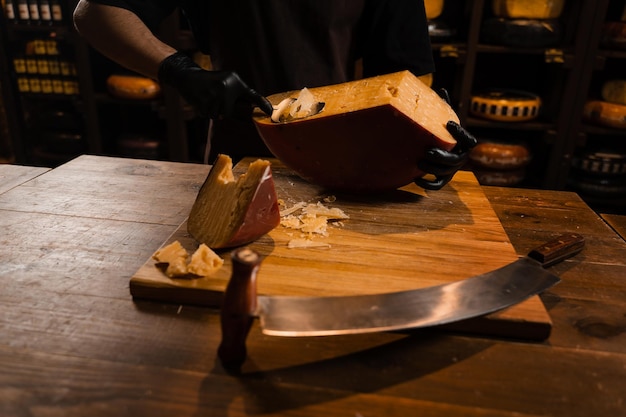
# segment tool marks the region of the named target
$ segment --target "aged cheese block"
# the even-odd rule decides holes
[[[531,159],[531,154],[527,146],[520,144],[497,142],[481,142],[471,150],[469,157],[472,163],[477,166],[490,169],[505,170],[512,170],[521,168],[527,165]]]
[[[551,19],[558,18],[562,12],[565,0],[492,0],[492,9],[494,14],[499,17],[516,19],[520,18],[529,19]]]
[[[145,77],[130,75],[122,75],[112,74],[107,79],[107,88],[110,94],[116,97],[125,99],[142,100],[154,99],[160,95],[161,90],[159,84],[153,80]]]
[[[309,182],[333,189],[353,192],[380,191],[395,189],[410,183],[425,173],[417,168],[418,160],[423,159],[427,149],[434,147],[450,150],[457,143],[445,126],[448,121],[460,122],[452,108],[429,87],[408,71],[404,71],[340,84],[308,89],[318,101],[325,103],[322,111],[311,116],[280,123],[273,122],[271,118],[259,111],[255,112],[254,119],[260,135],[272,153],[286,165]],[[268,98],[275,106],[287,99],[299,97],[300,91],[294,91],[273,95]]]
[[[199,242],[213,249],[234,247],[250,243],[272,230],[280,223],[280,216],[277,197],[269,161],[258,160],[250,164],[248,171],[237,178],[233,175],[231,158],[225,155],[219,155],[200,190],[191,210],[188,220],[188,232]]]
[[[591,100],[584,104],[583,115],[586,120],[605,126],[618,129],[626,129],[626,105],[617,104],[599,100]]]
[[[626,80],[610,80],[605,82],[602,88],[601,94],[603,99],[606,101],[622,105],[626,105]]]
[[[493,120],[507,122],[515,122],[533,120],[538,116],[541,104],[541,100],[538,95],[528,92],[516,90],[502,89],[492,89],[471,96],[470,111],[473,115]]]
[[[427,19],[432,20],[430,19],[435,19],[440,16],[443,10],[444,4],[444,0],[424,0],[426,15]]]
[[[557,44],[561,40],[562,27],[561,23],[556,19],[548,19],[544,20],[532,19],[517,19],[495,18],[489,18],[484,20],[481,28],[481,41],[489,44],[535,48],[550,46]]]

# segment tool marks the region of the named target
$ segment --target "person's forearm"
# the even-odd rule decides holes
[[[125,9],[93,3],[86,0],[80,0],[74,12],[74,24],[81,35],[98,51],[112,60],[129,69],[151,78],[157,79],[159,64],[168,56],[175,52],[175,49],[156,38],[144,23],[134,14],[130,11]]]

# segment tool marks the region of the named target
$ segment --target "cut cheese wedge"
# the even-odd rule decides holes
[[[188,220],[188,232],[199,242],[213,249],[233,247],[247,244],[256,240],[280,224],[280,213],[270,163],[265,160],[256,160],[249,165],[247,172],[236,178],[232,171],[232,159],[226,155],[219,155],[200,190],[192,208]]]
[[[260,111],[255,112],[254,120],[261,137],[272,153],[286,165],[307,181],[331,189],[354,192],[391,190],[406,185],[425,173],[418,169],[418,162],[424,158],[427,149],[435,147],[450,150],[455,146],[456,141],[445,127],[448,121],[460,122],[453,109],[434,91],[408,71],[395,73],[334,85],[312,88],[308,89],[317,101],[326,103],[323,111],[308,117],[277,123]],[[299,97],[300,91],[291,91],[267,97],[275,106],[287,99]]]

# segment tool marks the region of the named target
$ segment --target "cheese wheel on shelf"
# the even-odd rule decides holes
[[[573,174],[568,180],[568,184],[578,192],[581,194],[586,195],[608,198],[622,198],[626,193],[626,180],[622,178],[591,177],[587,176]]]
[[[494,14],[498,17],[516,19],[520,18],[531,19],[552,19],[560,17],[564,6],[564,0],[492,0],[492,9]]]
[[[615,175],[622,175],[626,174],[626,153],[620,153],[616,151],[608,150],[601,150],[595,151],[586,151],[574,156],[572,160],[572,167],[577,170],[590,174],[610,176]]]
[[[541,100],[538,95],[525,91],[505,89],[492,89],[471,96],[470,113],[477,116],[492,120],[506,122],[516,122],[532,120],[538,117],[541,104]]]
[[[472,171],[481,185],[494,186],[514,186],[523,182],[526,176],[526,172],[525,168],[513,170],[493,170],[481,168],[474,168]]]
[[[584,105],[583,112],[583,117],[587,120],[603,126],[619,129],[626,129],[626,105],[617,104],[599,100],[590,100]]]
[[[443,10],[444,4],[444,0],[425,0],[424,2],[426,14],[427,19],[431,20],[436,18],[440,16]]]
[[[510,143],[490,141],[480,142],[471,150],[469,157],[472,164],[483,168],[502,170],[512,170],[521,168],[527,165],[531,160],[531,155],[530,151],[526,145],[519,143]]]
[[[232,168],[232,160],[229,156],[220,154],[214,163],[193,204],[187,223],[187,230],[199,243],[203,243],[212,249],[237,247],[253,242],[276,227],[280,222],[280,212],[270,162],[259,159],[251,163],[245,173],[235,177]]]
[[[533,19],[517,19],[495,18],[489,18],[484,20],[481,28],[481,41],[489,44],[533,48],[537,48],[551,46],[559,43],[561,38],[562,26],[557,19],[547,19],[543,20]]]
[[[626,105],[626,80],[610,80],[605,82],[602,88],[601,93],[602,98],[606,101],[617,104]]]
[[[602,46],[606,48],[613,49],[617,49],[626,50],[626,22],[608,22],[604,24],[602,33],[601,42]]]
[[[432,73],[428,73],[418,77],[421,81],[429,87],[432,87],[433,81],[434,78]]]
[[[161,91],[160,85],[155,81],[149,78],[141,76],[112,74],[108,77],[106,82],[109,93],[116,97],[125,99],[142,100],[148,100],[153,99],[159,96]]]

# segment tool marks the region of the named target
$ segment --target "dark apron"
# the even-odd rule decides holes
[[[244,81],[263,95],[345,82],[354,79],[355,60],[363,56],[365,76],[408,69],[419,75],[434,71],[423,4],[415,0],[203,0],[190,2],[185,11],[201,51],[211,56],[214,69],[235,70]],[[211,150],[212,158],[218,153],[225,153],[236,159],[245,156],[270,156],[269,152],[257,134],[249,114],[243,113],[229,119],[215,122]]]

